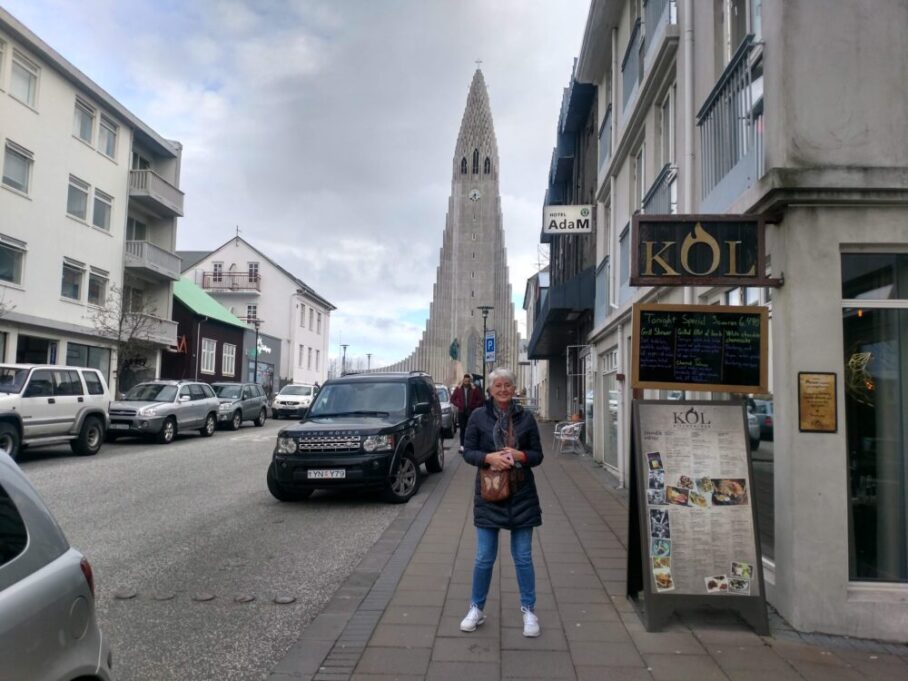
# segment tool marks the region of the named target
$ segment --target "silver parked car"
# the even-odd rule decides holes
[[[91,565],[81,553],[69,545],[63,533],[35,490],[9,456],[0,452],[0,662],[0,680],[69,681],[73,679],[112,681],[112,658],[108,643],[99,628],[96,615],[94,579]]]
[[[155,438],[160,444],[168,444],[180,433],[196,430],[203,436],[211,436],[216,430],[220,402],[209,384],[188,381],[158,380],[138,384],[128,391],[123,400],[112,402],[110,406],[110,422],[107,434],[109,441],[120,436],[136,435]]]
[[[220,401],[218,419],[220,424],[235,430],[239,429],[243,421],[252,420],[256,426],[263,426],[267,417],[267,397],[260,385],[253,383],[213,383],[212,387]]]
[[[445,385],[441,384],[435,384],[436,389],[440,403],[442,420],[441,425],[441,437],[447,439],[453,438],[456,430],[456,425],[455,408],[451,401],[450,393]]]

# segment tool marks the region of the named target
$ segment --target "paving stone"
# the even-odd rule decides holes
[[[424,675],[411,675],[389,674],[354,673],[350,679],[350,681],[424,681]]]
[[[775,653],[770,647],[766,646],[761,648],[753,646],[733,646],[720,648],[716,646],[710,646],[709,652],[723,670],[762,670],[768,674],[791,669],[790,663]]]
[[[390,647],[368,647],[365,651],[356,668],[356,674],[426,675],[432,650],[430,648],[414,649],[406,649]]]
[[[425,681],[500,681],[500,665],[495,663],[449,662],[431,661]]]
[[[835,666],[795,659],[790,661],[792,667],[807,681],[863,681],[866,677],[857,669],[853,667],[839,666]]]
[[[653,677],[649,671],[642,667],[605,667],[597,666],[591,667],[577,666],[576,671],[578,681],[653,681]]]
[[[730,681],[804,681],[804,678],[790,665],[788,669],[775,671],[768,677],[765,671],[749,669],[747,670],[736,669],[724,670],[726,675]]]
[[[576,666],[630,667],[644,667],[644,662],[635,646],[629,642],[610,642],[570,641],[569,646],[571,657]]]
[[[559,603],[579,603],[583,604],[608,603],[608,596],[603,591],[601,587],[597,588],[573,588],[555,587],[555,591],[554,596]]]
[[[384,624],[377,627],[369,640],[369,645],[383,647],[428,648],[433,646],[435,635],[435,627],[415,624]]]
[[[334,614],[322,613],[317,616],[303,631],[301,638],[306,640],[333,641],[337,639],[343,631],[350,619],[350,615],[346,614]]]
[[[904,659],[894,655],[862,652],[844,652],[837,655],[872,681],[887,681],[897,679],[908,679],[908,663]]]
[[[799,661],[810,662],[830,666],[844,666],[845,662],[831,651],[797,642],[783,641],[773,639],[769,643],[773,651],[782,657],[791,661]]]
[[[725,681],[727,677],[713,659],[704,655],[656,655],[645,655],[648,668],[656,681]]]
[[[334,645],[334,641],[307,641],[300,639],[273,669],[273,673],[290,675],[315,674],[323,661],[327,657]]]
[[[651,653],[682,654],[706,654],[707,650],[690,632],[659,632],[651,633],[645,632],[632,632],[630,635],[639,651],[645,655]]]
[[[471,662],[496,663],[500,661],[499,639],[480,635],[475,635],[471,637],[440,637],[436,639],[432,654],[432,660],[442,662]]]
[[[391,605],[417,606],[440,606],[444,603],[445,597],[445,589],[422,590],[398,589],[394,594],[391,600]]]
[[[621,618],[615,608],[608,604],[566,603],[559,600],[558,608],[562,621],[566,623],[573,622],[592,622],[596,621],[607,622],[620,622]]]
[[[568,652],[548,651],[521,651],[502,651],[501,672],[502,679],[565,679],[572,680],[576,678],[572,661]]]
[[[748,646],[759,647],[767,645],[763,638],[749,630],[700,629],[695,627],[693,634],[709,648],[718,647],[733,647]]]
[[[569,641],[584,642],[616,642],[631,643],[631,637],[626,627],[621,622],[564,622],[564,634]]]
[[[501,627],[501,650],[543,650],[568,651],[567,641],[559,623],[554,625],[545,625],[540,627],[540,636],[533,638],[523,637],[522,627]]]

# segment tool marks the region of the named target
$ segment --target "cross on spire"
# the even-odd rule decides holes
[[[482,63],[482,61],[481,59],[477,59],[475,62],[477,66],[477,69],[479,69]]]

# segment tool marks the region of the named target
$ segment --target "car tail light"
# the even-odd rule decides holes
[[[766,426],[773,426],[773,421],[771,416],[766,416],[765,420],[764,422]]]
[[[93,599],[95,596],[95,585],[92,567],[87,559],[83,557],[81,560],[80,565],[82,572],[90,589]]]

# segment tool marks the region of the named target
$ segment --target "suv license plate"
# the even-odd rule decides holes
[[[129,428],[129,424],[112,423],[109,425],[109,429],[118,430],[124,430]]]
[[[341,479],[345,478],[345,469],[315,470],[310,469],[307,473],[307,479]]]

